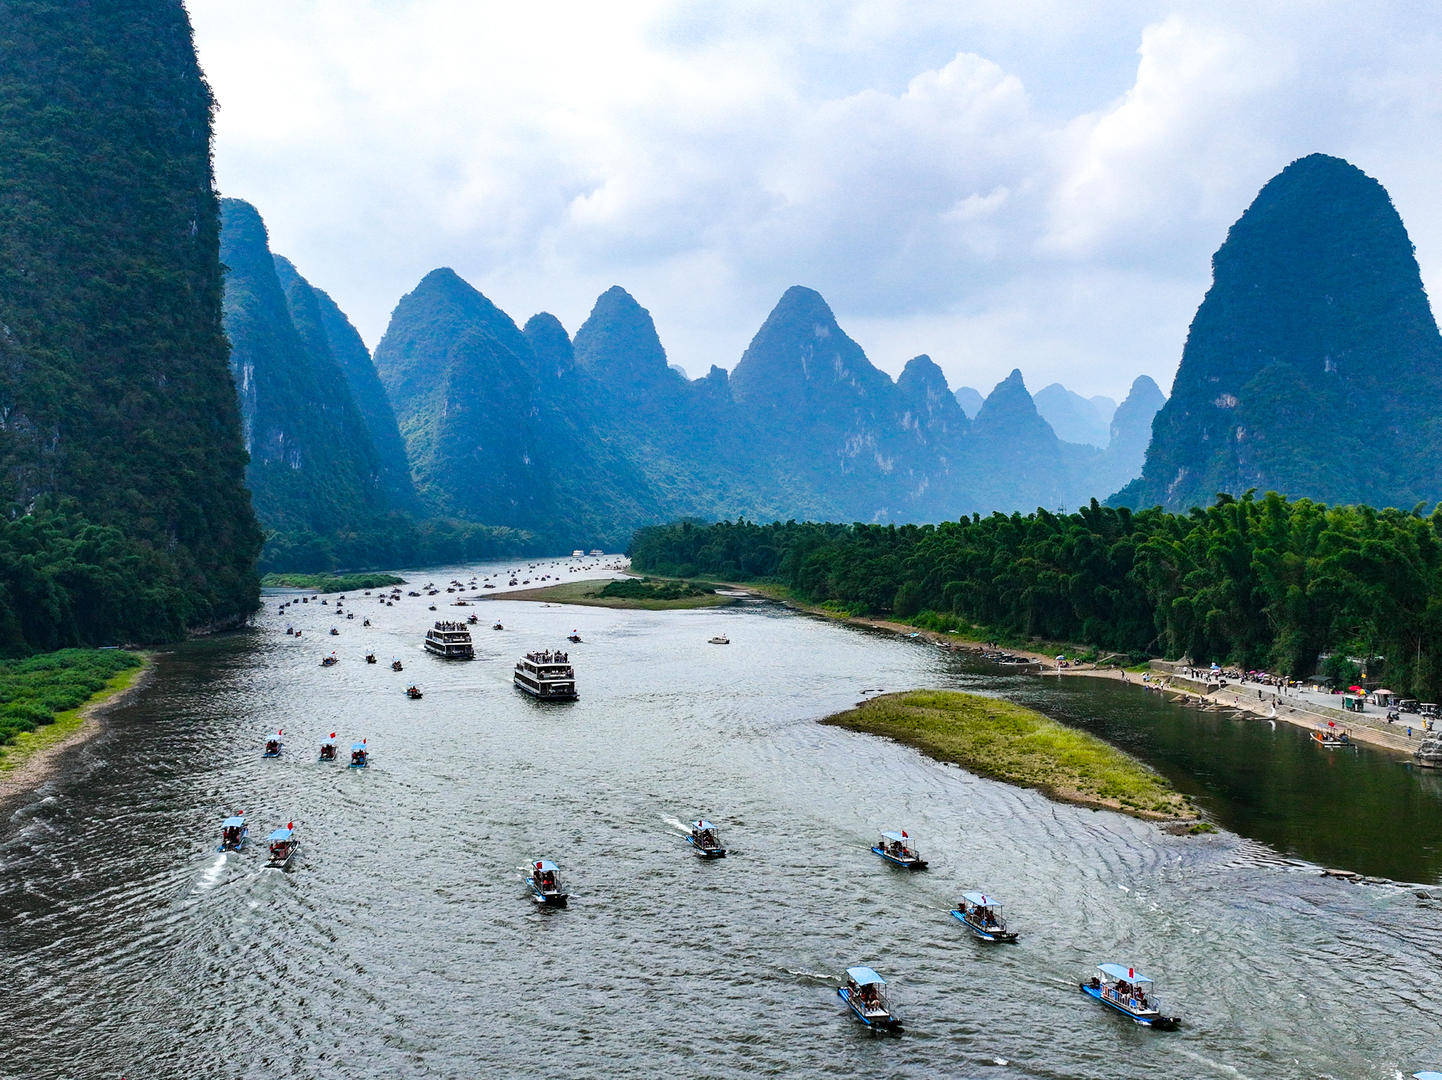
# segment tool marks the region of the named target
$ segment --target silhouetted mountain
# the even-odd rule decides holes
[[[971,448],[976,474],[976,502],[986,509],[1070,509],[1080,498],[1076,477],[1080,470],[1075,459],[1078,455],[1092,456],[1079,446],[1066,447],[1037,409],[1019,370],[1014,369],[987,397],[973,424]]]
[[[1318,154],[1295,161],[1267,184],[1233,227],[1213,260],[1213,282],[1192,323],[1171,398],[1157,415],[1142,477],[1115,496],[1120,503],[1181,508],[1210,503],[1217,492],[1239,493],[1256,488],[1323,500],[1409,507],[1442,498],[1442,476],[1438,472],[1439,393],[1442,389],[1442,346],[1405,228],[1381,185],[1343,160]]]
[[[1068,442],[1083,444],[1105,449],[1108,445],[1110,423],[1117,406],[1111,399],[1103,397],[1085,398],[1056,382],[1037,392],[1033,399],[1038,411],[1054,430],[1058,437]]]
[[[962,386],[955,391],[955,397],[968,418],[974,420],[979,413],[984,400],[978,389],[968,386]]]
[[[1109,440],[1091,486],[1094,491],[1114,491],[1139,475],[1151,437],[1153,418],[1167,400],[1153,379],[1143,374],[1135,379],[1126,398],[1115,411],[1110,426]]]

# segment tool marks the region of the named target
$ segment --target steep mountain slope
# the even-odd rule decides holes
[[[1151,438],[1153,420],[1166,401],[1165,395],[1150,376],[1142,375],[1135,379],[1124,401],[1116,409],[1110,424],[1109,440],[1089,487],[1095,493],[1115,491],[1140,475]]]
[[[0,602],[0,647],[169,636],[183,627],[236,617],[256,604],[254,562],[260,538],[243,483],[244,455],[222,328],[217,209],[210,167],[210,95],[198,68],[185,11],[179,0],[114,0],[108,3],[0,2],[0,356],[0,495],[11,530],[53,520],[58,533],[30,540],[29,582],[40,582],[59,537],[98,523],[87,550],[69,555],[69,587],[55,578],[47,599],[31,604],[24,583],[9,578]],[[65,601],[71,586],[88,593],[84,608]]]
[[[1404,506],[1442,498],[1436,435],[1442,427],[1442,347],[1405,228],[1381,185],[1343,160],[1318,154],[1294,162],[1268,183],[1233,227],[1213,260],[1213,282],[1192,323],[1171,397],[1157,415],[1142,477],[1117,495],[1121,503],[1179,508],[1208,504],[1218,491],[1239,493],[1253,487],[1328,501]]]
[[[974,422],[969,450],[975,479],[970,501],[977,510],[1024,510],[1069,508],[1080,500],[1080,474],[1095,461],[1096,451],[1062,442],[1037,409],[1019,370],[1013,370],[987,397]]]

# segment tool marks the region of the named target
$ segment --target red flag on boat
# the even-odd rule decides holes
[[[367,744],[368,743],[368,739],[363,739],[363,746]]]
[[[1129,967],[1128,978],[1130,979],[1134,978],[1134,969]]]
[[[535,862],[535,869],[540,870],[543,863],[539,862]]]
[[[336,739],[336,734],[335,732],[331,732],[329,737],[332,739]]]
[[[903,838],[909,838],[908,834],[904,829],[901,834]]]
[[[293,821],[289,821],[287,827],[288,830],[294,830],[294,825]]]

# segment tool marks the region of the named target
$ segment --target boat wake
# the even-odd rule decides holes
[[[218,883],[226,863],[226,853],[220,853],[209,866],[205,869],[195,887],[195,891],[203,891],[211,889]]]
[[[663,822],[685,835],[690,835],[690,826],[684,823],[675,817],[667,815],[662,817]]]
[[[787,974],[800,981],[807,984],[833,986],[837,985],[838,980],[835,975],[826,973],[819,973],[802,969],[798,970],[786,969]]]

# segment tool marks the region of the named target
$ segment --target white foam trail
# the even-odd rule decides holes
[[[213,887],[218,881],[226,862],[226,854],[221,852],[214,861],[203,873],[197,887],[201,889],[208,889]]]
[[[662,821],[683,833],[690,834],[690,827],[673,816],[663,816]]]
[[[1239,1080],[1248,1080],[1247,1075],[1227,1063],[1215,1061],[1200,1054],[1186,1049],[1174,1041],[1169,1045],[1179,1054],[1197,1063],[1208,1067],[1224,1075],[1239,1078]]]

